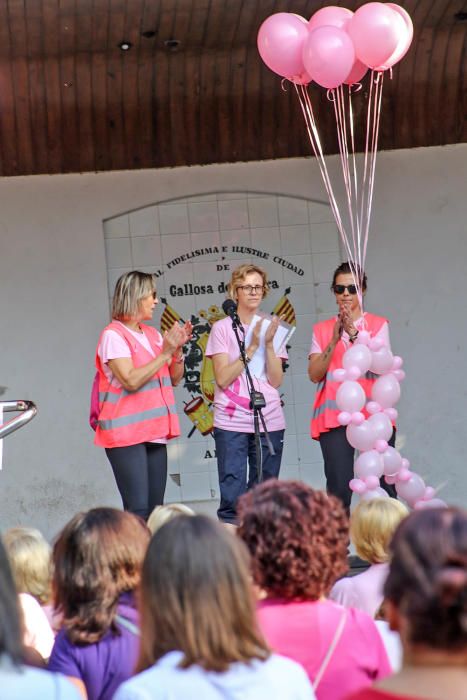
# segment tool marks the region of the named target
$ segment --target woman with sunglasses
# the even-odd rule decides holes
[[[214,430],[220,489],[219,519],[226,523],[235,524],[237,499],[257,482],[257,471],[253,413],[251,408],[245,369],[233,329],[231,318],[227,317],[213,324],[206,350],[206,357],[212,357],[215,381],[214,412]],[[251,362],[257,352],[261,362],[255,362],[251,372],[255,389],[263,394],[267,405],[261,410],[275,453],[271,456],[260,424],[263,479],[278,477],[283,449],[285,422],[278,389],[283,379],[282,360],[288,357],[285,348],[276,353],[273,340],[279,324],[279,318],[275,316],[262,336],[261,329],[262,321],[258,321],[251,329],[252,321],[268,291],[267,275],[263,269],[251,264],[242,264],[233,271],[228,288],[229,297],[237,303],[237,313],[245,332],[245,347],[247,363]]]
[[[335,399],[339,384],[332,379],[332,372],[341,367],[343,354],[357,339],[359,331],[365,329],[374,337],[380,338],[386,347],[390,347],[388,323],[385,318],[363,311],[358,296],[353,273],[349,262],[344,262],[334,271],[331,289],[334,293],[338,310],[337,317],[320,322],[314,326],[313,335],[309,356],[308,371],[310,380],[318,385],[314,402],[311,426],[311,435],[313,439],[319,440],[324,461],[327,491],[340,498],[348,511],[350,507],[352,493],[349,487],[349,482],[353,477],[354,449],[348,442],[346,436],[346,428],[338,423],[337,417],[339,413]],[[359,381],[363,387],[367,396],[370,396],[373,378],[368,376]],[[367,288],[367,276],[356,267],[363,296]],[[383,479],[381,485],[391,497],[396,497],[395,487],[387,485]],[[394,446],[395,432],[388,443]]]
[[[142,321],[151,321],[157,301],[156,282],[154,274],[132,271],[122,275],[117,282],[112,305],[112,321],[101,334],[96,353],[96,365],[99,377],[99,413],[96,431],[95,444],[105,448],[125,509],[147,519],[154,507],[163,503],[167,474],[167,441],[181,434],[172,387],[178,384],[184,373],[183,346],[191,336],[191,325],[188,321],[183,327],[176,323],[162,336],[160,332]]]

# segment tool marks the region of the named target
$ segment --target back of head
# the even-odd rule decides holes
[[[399,524],[409,513],[407,507],[401,502],[392,498],[379,498],[368,500],[362,500],[352,512],[350,520],[350,536],[355,546],[358,556],[372,564],[381,563],[389,561],[389,545],[395,530]]]
[[[28,593],[35,597],[41,605],[48,602],[50,595],[51,573],[51,547],[40,532],[34,528],[16,527],[6,531],[3,538],[10,562],[17,589],[21,593]]]
[[[0,655],[4,655],[18,665],[22,660],[22,638],[18,598],[7,554],[1,540],[0,541]]]
[[[407,642],[415,645],[420,644],[437,649],[452,650],[466,650],[467,646],[467,513],[462,509],[450,508],[446,509],[429,509],[412,512],[399,526],[391,544],[392,557],[389,574],[384,589],[385,597],[393,603],[407,622],[408,628]]]
[[[141,589],[141,611],[142,629],[139,671],[149,667],[165,654],[176,649],[184,653],[182,668],[197,664],[208,670],[225,671],[232,662],[267,658],[269,652],[256,626],[254,599],[249,577],[248,554],[243,544],[218,523],[205,516],[188,517],[181,515],[162,526],[152,538],[144,564]]]
[[[78,514],[67,524],[59,535],[53,549],[53,561],[54,565],[53,584],[56,605],[61,613],[70,638],[74,642],[89,643],[98,642],[111,626],[120,594],[134,590],[140,580],[140,571],[150,537],[149,530],[140,518],[128,512],[110,508],[96,508],[87,512]]]
[[[245,542],[252,557],[252,567],[255,583],[266,592],[269,597],[277,597],[291,600],[316,600],[327,594],[336,579],[347,571],[348,520],[344,508],[339,499],[320,491],[316,491],[302,482],[270,479],[257,486],[239,499],[238,508],[239,527],[237,532]]]
[[[153,535],[163,525],[179,515],[184,515],[191,516],[195,515],[194,511],[186,505],[179,503],[175,503],[171,504],[156,506],[150,515],[147,521],[147,526]]]

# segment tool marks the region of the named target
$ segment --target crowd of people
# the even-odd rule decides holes
[[[352,514],[350,528],[344,504],[337,498],[299,482],[268,479],[239,498],[237,530],[179,504],[157,506],[147,523],[138,515],[105,506],[76,514],[49,545],[36,529],[16,527],[4,532],[0,544],[0,697],[5,700],[39,698],[46,700],[176,700],[198,697],[213,700],[463,700],[467,697],[467,512],[458,508],[427,509],[410,513],[393,498],[362,502]],[[347,550],[350,533],[358,552],[372,564],[367,572],[348,578]],[[395,664],[391,644],[375,618],[380,618],[398,641],[403,658]]]

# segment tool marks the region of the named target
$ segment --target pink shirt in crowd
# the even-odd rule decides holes
[[[312,683],[331,644],[342,615],[346,613],[346,620],[342,634],[316,692],[317,700],[342,700],[351,693],[369,686],[375,681],[390,674],[391,669],[382,640],[374,622],[370,617],[361,611],[353,609],[346,609],[329,600],[294,602],[273,599],[260,602],[258,609],[258,618],[261,629],[268,643],[275,652],[295,660],[303,666]]]
[[[346,607],[350,607],[357,608],[366,612],[372,617],[374,617],[383,603],[383,587],[388,574],[389,567],[388,563],[372,564],[367,570],[357,575],[343,578],[336,582],[331,590],[329,598]]]
[[[214,404],[215,408],[214,417],[214,427],[229,431],[254,433],[253,413],[249,407],[249,394],[244,371],[225,391],[216,385],[215,389]],[[240,355],[238,344],[232,326],[231,318],[227,317],[213,324],[208,341],[205,354],[208,358],[218,354],[224,353],[228,355],[229,362],[234,362]],[[253,376],[253,382],[257,391],[262,392],[265,398],[266,406],[262,411],[268,431],[281,430],[285,428],[285,420],[278,391],[262,378]],[[285,348],[277,355],[283,359],[289,358]],[[244,325],[245,334],[247,335],[249,327]]]
[[[388,323],[384,322],[375,337],[381,338],[383,340],[384,346],[390,348],[389,330]],[[308,357],[312,354],[318,353],[318,354],[323,352],[325,348],[321,348],[316,338],[314,333],[313,333],[311,345]],[[354,325],[359,331],[364,329],[364,316],[362,316],[356,320]],[[350,346],[350,342],[349,337],[346,331],[343,331],[341,338],[346,345]],[[335,319],[337,322],[337,315]]]

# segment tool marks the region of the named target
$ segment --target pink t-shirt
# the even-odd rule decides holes
[[[254,433],[253,412],[249,407],[249,395],[245,371],[226,389],[221,389],[216,383],[214,399],[214,426],[229,431]],[[213,324],[209,337],[205,354],[208,358],[218,354],[224,353],[228,355],[229,362],[234,362],[239,356],[239,349],[230,318],[226,317]],[[253,376],[253,382],[256,390],[262,392],[266,402],[266,406],[262,411],[268,431],[281,430],[285,428],[285,420],[278,391],[262,378]],[[289,358],[284,348],[278,356],[284,359]],[[248,335],[248,326],[244,325],[245,334]]]
[[[303,666],[312,683],[331,644],[342,615],[346,614],[346,622],[337,645],[316,691],[317,700],[341,700],[351,693],[371,685],[375,681],[390,674],[391,670],[385,649],[379,633],[373,620],[360,610],[346,609],[329,600],[293,602],[272,599],[260,602],[258,609],[258,618],[260,627],[267,641],[273,650],[298,662]]]
[[[378,564],[374,564],[365,571],[357,575],[343,578],[336,582],[330,592],[329,598],[346,607],[353,607],[364,611],[372,617],[376,615],[383,602],[383,587],[388,574],[389,566],[386,562]]]
[[[384,343],[384,346],[390,349],[390,344],[388,323],[385,321],[375,336],[382,339]],[[313,332],[309,356],[316,353],[321,353],[325,350],[320,345]],[[362,316],[353,323],[358,330],[364,330],[364,316]],[[345,345],[349,346],[350,342],[349,337],[346,331],[343,332],[341,337]],[[337,322],[337,315],[335,318]]]

